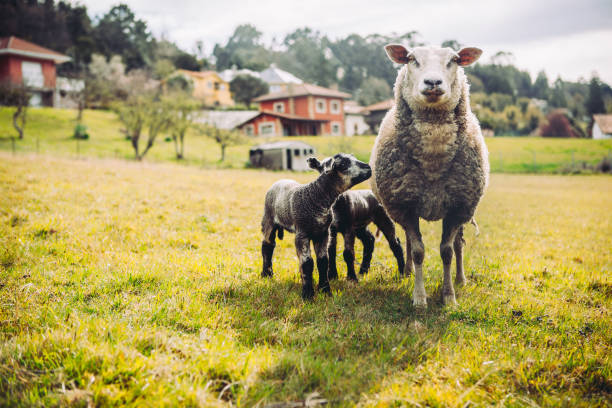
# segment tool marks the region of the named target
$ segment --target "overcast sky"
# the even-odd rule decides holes
[[[173,0],[124,0],[140,19],[146,21],[155,37],[163,36],[175,42],[185,50],[192,51],[197,40],[203,41],[206,53],[210,53],[216,42],[225,43],[237,25],[250,22],[264,33],[265,41],[269,42],[275,37],[280,40],[288,33],[300,27],[311,27],[332,38],[342,37],[350,33],[367,34],[418,31],[422,42],[439,45],[443,40],[454,39],[465,45],[476,46],[485,50],[482,58],[485,62],[499,50],[514,53],[514,62],[518,67],[528,70],[534,78],[538,71],[545,70],[551,82],[559,76],[566,80],[589,79],[593,72],[597,72],[602,80],[612,85],[612,0],[348,0]],[[92,17],[101,15],[120,2],[113,0],[82,0]]]

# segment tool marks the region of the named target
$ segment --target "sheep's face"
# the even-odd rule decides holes
[[[339,153],[320,162],[313,158],[308,161],[311,168],[315,169],[321,173],[330,173],[338,176],[340,180],[340,186],[343,191],[347,190],[353,186],[362,182],[371,177],[371,169],[369,165],[356,159],[353,155],[343,153]]]
[[[399,73],[396,92],[400,92],[402,97],[412,106],[421,106],[432,108],[443,106],[458,102],[460,94],[457,78],[463,75],[462,67],[475,62],[483,51],[476,48],[465,48],[460,51],[456,52],[449,48],[427,47],[418,47],[408,51],[403,45],[390,44],[384,47],[391,61],[405,65]]]

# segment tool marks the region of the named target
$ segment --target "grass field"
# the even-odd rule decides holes
[[[0,152],[0,406],[113,405],[152,406],[232,406],[287,407],[318,394],[332,406],[416,406],[603,407],[612,405],[611,317],[612,277],[612,179],[608,176],[492,175],[491,185],[477,213],[481,234],[468,227],[465,265],[469,284],[458,291],[458,306],[447,308],[440,303],[441,263],[438,253],[440,223],[423,223],[426,287],[430,297],[428,310],[417,312],[411,305],[412,278],[398,281],[391,251],[379,240],[369,275],[356,285],[345,282],[346,267],[339,263],[340,281],[332,283],[333,297],[317,296],[311,304],[302,302],[292,234],[279,243],[275,256],[275,278],[260,279],[260,220],[265,190],[277,179],[288,176],[306,182],[315,175],[247,170],[203,170],[196,167],[105,159],[74,159]]]
[[[71,137],[74,127],[75,111],[44,108],[28,109],[28,121],[25,140],[16,142],[15,149],[20,152],[37,152],[74,157],[133,158],[133,150],[120,131],[121,126],[112,112],[100,111],[85,111],[84,122],[89,128],[90,140],[78,142]],[[597,164],[606,156],[612,157],[612,140],[559,139],[524,137],[497,137],[486,140],[490,152],[491,170],[498,173],[542,173],[571,172],[581,168],[580,163]],[[186,163],[213,168],[244,168],[248,160],[248,151],[251,146],[264,141],[255,139],[251,143],[228,148],[226,161],[219,164],[220,148],[209,138],[191,133],[186,140]],[[374,141],[374,136],[354,137],[300,137],[295,139],[303,140],[315,146],[320,156],[326,156],[342,151],[354,153],[358,158],[367,161]],[[164,137],[159,137],[155,145],[145,157],[150,162],[175,161],[173,142],[166,142]],[[0,107],[0,150],[9,151],[13,148],[8,137],[16,134],[11,124],[10,109]]]

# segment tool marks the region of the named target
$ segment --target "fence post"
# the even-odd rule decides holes
[[[15,156],[16,150],[15,143],[15,139],[13,136],[11,139],[11,144],[12,152],[13,156]]]

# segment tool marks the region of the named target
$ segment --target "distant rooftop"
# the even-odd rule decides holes
[[[293,96],[302,96],[307,95],[322,96],[335,97],[345,99],[351,98],[350,94],[308,83],[301,84],[289,84],[286,90],[267,94],[254,99],[255,102],[259,102],[269,100],[281,99]]]
[[[290,148],[288,149],[298,148],[302,149],[305,148],[314,150],[313,146],[301,141],[279,141],[275,142],[267,143],[258,145],[250,149],[253,150],[257,149],[264,150],[270,150],[281,149]]]
[[[232,67],[232,68],[224,70],[218,74],[223,80],[227,82],[231,82],[236,76],[243,75],[247,75],[252,76],[256,78],[261,78],[260,73],[247,69],[237,69],[236,67]]]
[[[0,55],[5,54],[10,54],[55,61],[57,63],[61,63],[69,61],[70,57],[60,53],[24,40],[14,36],[4,37],[0,38]]]
[[[270,67],[259,73],[261,79],[266,82],[270,84],[289,84],[287,83],[301,84],[304,82],[292,74],[279,68],[275,64],[271,64]]]
[[[259,115],[260,111],[203,111],[196,120],[196,122],[204,123],[215,126],[220,129],[226,129],[230,130],[247,121]]]
[[[388,110],[394,105],[394,101],[393,99],[389,99],[384,101],[364,107],[363,110],[368,112],[384,110]]]
[[[602,132],[608,134],[612,133],[612,114],[596,114],[592,116],[594,117],[593,118],[598,125]]]

